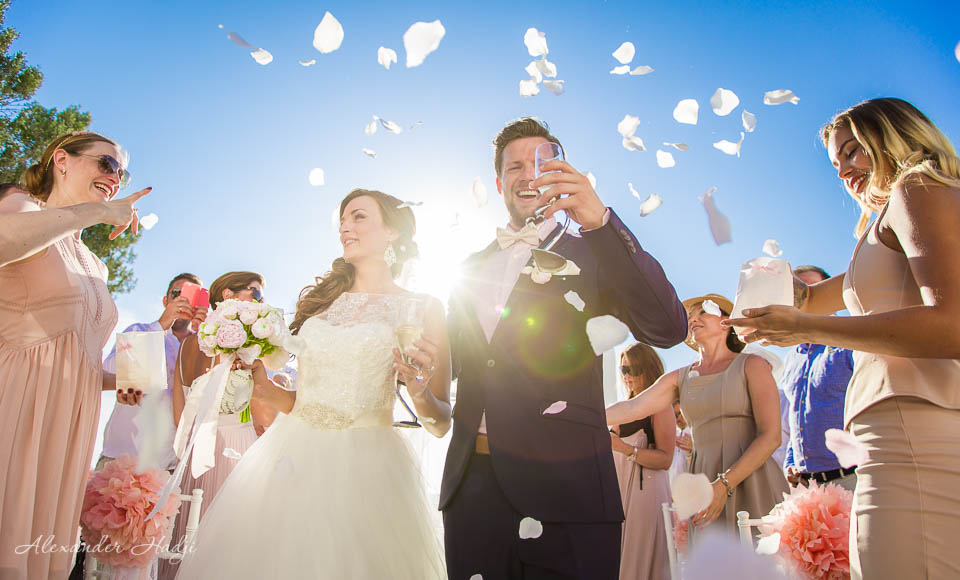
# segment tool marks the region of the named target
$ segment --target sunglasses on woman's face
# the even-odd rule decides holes
[[[94,155],[82,153],[76,154],[98,160],[98,168],[104,175],[118,175],[119,179],[119,186],[121,189],[126,187],[130,181],[130,174],[127,170],[123,168],[119,161],[109,155]]]
[[[625,376],[627,375],[631,376],[634,376],[630,366],[626,365],[621,365],[619,368],[621,374]]]
[[[262,302],[263,298],[262,291],[257,287],[250,286],[246,287],[242,287],[234,291],[239,292],[245,290],[249,290],[254,301],[258,302]]]

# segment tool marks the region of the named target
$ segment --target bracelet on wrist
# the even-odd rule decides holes
[[[632,462],[635,462],[638,450],[636,447],[633,447],[631,452],[627,455],[627,459]]]
[[[730,497],[734,494],[734,488],[730,484],[729,480],[727,478],[727,472],[717,473],[718,478],[725,487],[727,496]]]

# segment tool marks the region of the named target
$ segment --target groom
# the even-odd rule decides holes
[[[609,314],[625,322],[638,340],[663,348],[680,343],[687,333],[685,311],[658,262],[641,248],[640,243],[611,209],[605,207],[586,178],[562,160],[543,165],[543,171],[554,171],[534,181],[535,149],[544,142],[560,143],[538,119],[524,117],[507,125],[494,140],[496,181],[510,217],[508,228],[498,228],[498,239],[465,262],[462,281],[450,299],[449,327],[454,374],[458,381],[452,438],[447,455],[439,501],[444,518],[446,559],[450,580],[467,580],[476,573],[487,579],[574,578],[617,579],[623,514],[604,411],[601,359],[594,354],[585,330],[589,318]],[[573,263],[557,274],[531,270],[531,249],[548,244],[561,231],[552,213],[561,208],[580,226],[563,235],[551,249]],[[524,225],[537,208],[560,195],[540,225]],[[582,313],[567,301],[573,291],[585,304]],[[537,187],[552,186],[542,199],[537,200]]]

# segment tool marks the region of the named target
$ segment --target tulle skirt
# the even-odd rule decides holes
[[[416,460],[407,441],[392,426],[382,425],[341,430],[314,428],[295,416],[280,415],[266,433],[246,451],[203,517],[194,549],[183,559],[177,579],[231,578],[338,579],[419,579],[446,578],[441,546],[432,524]]]

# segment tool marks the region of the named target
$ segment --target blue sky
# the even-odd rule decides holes
[[[955,141],[960,137],[960,65],[953,51],[960,38],[960,13],[955,2],[903,3],[808,3],[566,2],[163,2],[18,2],[9,9],[6,22],[22,34],[14,46],[46,74],[37,98],[45,106],[79,105],[93,114],[93,128],[118,140],[131,152],[132,191],[150,185],[156,189],[140,203],[141,215],[156,213],[160,221],[137,245],[137,289],[118,300],[123,323],[156,319],[167,280],[180,271],[194,271],[207,283],[230,269],[251,269],[265,274],[267,300],[290,311],[299,290],[327,269],[340,250],[330,219],[340,199],[354,187],[378,188],[404,199],[425,202],[417,210],[423,258],[418,279],[441,295],[453,280],[452,265],[488,242],[507,216],[495,189],[490,142],[505,121],[524,114],[547,119],[574,166],[597,176],[599,196],[622,216],[647,250],[660,260],[682,298],[713,291],[734,295],[740,263],[759,255],[764,239],[777,238],[791,264],[816,263],[834,273],[845,269],[854,245],[855,204],[846,198],[817,138],[817,129],[837,111],[869,97],[898,96],[918,105]],[[522,38],[529,26],[543,31],[567,94],[520,98],[518,84],[530,59]],[[441,43],[420,67],[405,68],[401,36],[412,23],[440,19],[447,31]],[[733,243],[714,245],[698,195],[716,185],[716,203],[732,222]],[[312,47],[313,31],[328,10],[341,22],[346,34],[340,50],[323,56]],[[637,46],[632,66],[647,64],[656,70],[647,76],[613,76],[613,51],[625,40]],[[743,107],[758,116],[757,130],[746,135],[740,158],[724,155],[710,144],[739,138]],[[638,115],[646,152],[626,151],[615,128],[625,114]],[[736,92],[742,104],[728,117],[713,114],[708,100],[719,86]],[[272,53],[275,61],[263,67],[225,36],[228,29]],[[699,100],[698,125],[679,125],[671,116],[675,104],[686,97]],[[632,182],[642,196],[658,193],[664,206],[643,219],[626,183]],[[374,114],[415,130],[367,135],[362,130]],[[764,106],[763,93],[788,88],[801,98],[798,105]],[[469,194],[473,178],[480,176],[490,193],[490,203],[478,209]],[[694,353],[682,345],[663,353],[669,369],[690,362]],[[396,49],[400,60],[387,71],[376,63],[378,46]],[[673,152],[677,166],[661,170],[654,159],[657,148]],[[325,169],[326,184],[310,186],[306,176],[314,167]],[[689,143],[689,152],[665,149],[663,141]],[[376,160],[361,154],[363,146],[378,151]],[[297,61],[316,58],[318,64],[304,68]]]

